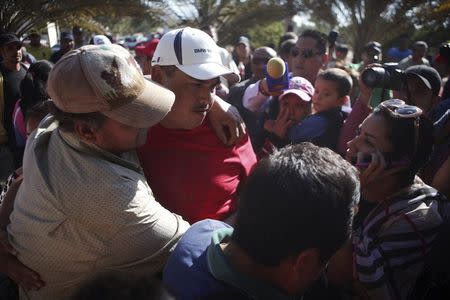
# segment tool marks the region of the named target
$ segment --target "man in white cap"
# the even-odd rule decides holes
[[[233,146],[225,146],[213,129],[210,123],[217,113],[215,111],[225,102],[214,94],[215,87],[220,84],[220,76],[231,78],[235,82],[239,76],[222,64],[218,47],[211,37],[201,30],[187,27],[170,31],[164,35],[158,44],[152,59],[152,79],[175,93],[175,102],[170,112],[160,123],[149,130],[149,140],[138,152],[143,169],[155,195],[162,205],[192,223],[207,218],[224,220],[232,215],[236,210],[236,202],[238,188],[245,179],[256,162],[256,158],[247,134]],[[228,136],[237,135],[229,131]]]
[[[88,45],[66,54],[53,68],[48,78],[48,92],[54,103],[54,114],[46,119],[29,138],[24,159],[24,180],[17,194],[7,230],[11,244],[18,253],[18,259],[25,265],[39,273],[46,286],[29,280],[27,287],[33,290],[20,289],[20,299],[68,299],[82,283],[103,272],[120,272],[138,274],[154,274],[161,270],[170,251],[189,226],[181,217],[170,212],[158,203],[146,181],[134,150],[145,142],[148,128],[162,120],[172,107],[175,97],[172,92],[144,78],[137,64],[129,52],[117,45]]]

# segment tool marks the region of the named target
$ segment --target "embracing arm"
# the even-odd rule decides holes
[[[22,169],[20,168],[15,171],[16,177],[12,182],[4,198],[0,208],[0,272],[5,274],[20,286],[27,290],[38,290],[45,285],[38,274],[21,263],[17,258],[18,253],[11,245],[8,239],[8,235],[6,231],[6,227],[10,222],[9,216],[13,210],[15,197],[23,180],[23,176]]]
[[[231,146],[237,143],[246,133],[245,126],[244,122],[236,108],[220,98],[219,96],[213,95],[215,99],[214,103],[211,109],[208,114],[211,125],[219,138],[226,146]]]
[[[14,206],[14,201],[19,188],[23,180],[22,168],[20,168],[15,171],[15,177],[12,182],[8,189],[2,202],[0,208],[0,229],[5,230],[10,221],[9,218]]]

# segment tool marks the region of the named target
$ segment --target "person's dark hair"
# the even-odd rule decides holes
[[[373,114],[382,116],[386,120],[388,130],[387,137],[393,147],[395,156],[398,157],[406,157],[411,161],[411,165],[405,171],[401,172],[406,184],[412,183],[415,176],[419,171],[428,161],[432,151],[433,141],[433,125],[431,121],[422,114],[419,118],[417,136],[417,141],[415,141],[416,137],[416,125],[415,118],[395,118],[385,109],[377,109],[374,110]]]
[[[46,89],[47,82],[48,76],[54,64],[46,60],[40,60],[30,65],[26,75],[20,84],[20,88],[22,96],[20,106],[25,118],[27,117],[27,111],[32,107],[49,99]]]
[[[281,43],[280,48],[280,56],[289,55],[291,51],[291,49],[295,46],[296,42],[296,39],[288,39]]]
[[[321,55],[326,53],[327,40],[327,36],[324,34],[318,31],[314,30],[304,30],[299,36],[299,38],[304,38],[308,37],[314,39],[316,42],[316,47]]]
[[[331,68],[325,70],[321,72],[320,71],[316,78],[320,78],[324,80],[331,81],[335,83],[339,98],[344,96],[349,95],[350,92],[352,88],[353,82],[351,77],[348,72],[339,68]]]
[[[412,48],[414,49],[425,48],[427,51],[428,47],[428,44],[426,42],[422,41],[417,41],[413,44]]]
[[[322,148],[309,143],[303,143],[295,145],[290,145],[275,152],[267,158],[261,160],[249,177],[245,185],[240,199],[235,228],[231,239],[239,246],[257,263],[268,266],[274,266],[292,255],[297,255],[306,249],[315,248],[319,250],[323,261],[327,261],[350,236],[355,205],[359,199],[359,182],[357,170],[336,153],[327,148]]]
[[[168,65],[170,66],[158,66],[163,70],[166,75],[166,76],[171,77],[173,77],[175,73],[178,69],[177,67],[173,65]]]
[[[439,49],[439,56],[443,58],[443,59],[446,63],[447,66],[450,67],[450,42],[444,42],[446,43],[442,43]],[[445,99],[444,97],[443,99]]]
[[[37,120],[42,120],[50,111],[50,107],[54,104],[52,104],[51,100],[46,100],[48,101],[40,102],[31,107],[27,109],[26,114],[25,120],[28,121],[28,120],[33,118]]]
[[[335,51],[337,52],[341,52],[347,54],[348,54],[349,48],[349,46],[345,44],[337,44],[336,47]]]
[[[293,39],[293,40],[297,40],[298,37],[297,36],[294,32],[286,32],[285,34],[280,37],[278,45],[278,46],[281,51],[281,46],[285,41]]]
[[[97,129],[101,127],[105,121],[107,117],[99,112],[85,113],[70,113],[62,111],[58,108],[52,103],[49,107],[49,111],[55,118],[58,121],[60,129],[67,132],[74,132],[75,128],[75,121],[81,121],[86,123],[90,126]]]
[[[73,26],[72,29],[72,33],[74,34],[78,34],[83,33],[83,28],[79,26]]]
[[[156,278],[127,275],[109,274],[103,274],[83,285],[71,298],[71,300],[95,300],[99,299],[122,300],[139,300],[144,299],[153,300],[173,299],[160,282]]]

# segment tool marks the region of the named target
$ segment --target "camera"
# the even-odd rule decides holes
[[[403,71],[397,67],[398,63],[386,63],[381,66],[376,66],[365,69],[361,74],[363,83],[369,87],[374,88],[378,87],[393,90],[401,90],[405,80],[405,76]]]

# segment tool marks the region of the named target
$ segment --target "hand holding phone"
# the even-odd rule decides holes
[[[379,182],[387,177],[400,171],[409,165],[410,163],[409,159],[402,157],[393,153],[381,153],[379,150],[370,154],[364,154],[360,152],[357,153],[357,157],[352,157],[352,164],[358,168],[360,172],[360,179],[361,189],[366,187],[373,182]]]

